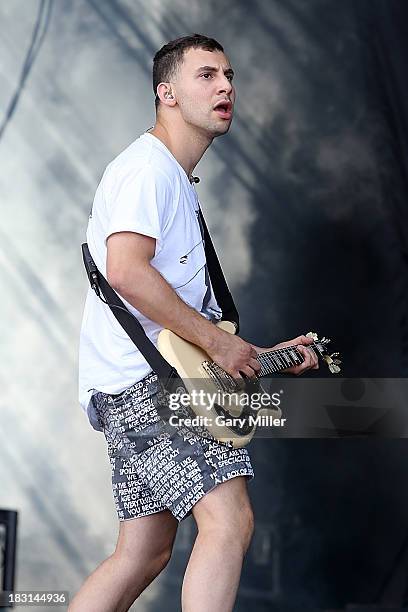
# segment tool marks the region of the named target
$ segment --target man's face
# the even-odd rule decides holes
[[[180,112],[185,122],[203,130],[208,135],[215,137],[226,133],[231,125],[235,98],[235,90],[232,84],[233,72],[229,61],[223,52],[215,51],[209,51],[193,48],[184,52],[184,60],[179,69],[174,82],[176,97]]]

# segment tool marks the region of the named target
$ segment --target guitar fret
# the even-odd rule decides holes
[[[281,360],[280,356],[278,353],[275,355],[275,359],[278,365],[279,369],[284,369],[284,365]]]
[[[288,351],[288,355],[291,360],[292,365],[297,366],[301,361],[298,353],[292,349],[291,349],[289,350]]]
[[[302,356],[297,351],[295,347],[286,347],[288,348],[278,349],[259,354],[258,358],[261,365],[261,371],[259,375],[261,377],[272,373],[276,373],[282,370],[301,364],[303,360]],[[313,344],[310,345],[313,349]]]
[[[298,359],[295,351],[291,349],[290,352],[290,354],[294,362],[297,363]]]
[[[287,366],[291,366],[293,365],[291,360],[289,356],[286,351],[284,353],[283,351],[283,356],[286,361],[286,363],[289,365]]]
[[[264,353],[259,355],[259,360],[261,364],[261,376],[265,376],[265,375],[277,372],[276,366],[268,353]]]
[[[290,366],[291,367],[297,365],[301,362],[299,356],[295,350],[291,349],[284,349],[285,355],[286,358]]]

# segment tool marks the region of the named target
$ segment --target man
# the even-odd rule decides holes
[[[112,484],[119,521],[119,536],[115,552],[93,572],[71,603],[70,612],[104,612],[128,610],[137,597],[161,571],[169,560],[179,521],[192,514],[199,530],[184,577],[182,593],[182,612],[227,612],[233,609],[244,556],[253,531],[253,517],[246,484],[254,475],[247,451],[202,438],[192,432],[165,429],[157,411],[157,378],[105,305],[89,289],[81,333],[80,364],[80,399],[94,427],[105,432],[112,469]],[[89,248],[98,268],[140,321],[153,342],[163,326],[205,350],[209,357],[234,377],[253,376],[260,370],[257,347],[216,327],[212,322],[221,316],[206,270],[205,255],[197,212],[198,202],[192,178],[193,170],[214,138],[227,133],[231,124],[235,99],[232,67],[219,42],[197,34],[169,42],[154,56],[153,87],[156,97],[156,122],[154,128],[137,139],[107,167],[96,194],[87,234]],[[316,356],[304,346],[312,341],[303,336],[281,345],[298,344],[305,362],[289,371],[296,374],[318,367]]]

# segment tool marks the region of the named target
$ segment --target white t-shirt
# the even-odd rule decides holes
[[[185,171],[163,143],[151,133],[144,133],[132,143],[107,166],[96,192],[86,235],[90,252],[100,272],[106,277],[106,240],[113,232],[130,231],[156,238],[155,254],[151,262],[177,293],[182,300],[209,319],[219,319],[221,314],[212,289],[207,309],[203,313],[203,303],[207,290],[205,279],[205,252],[197,214],[198,200],[195,188],[190,182]],[[90,398],[95,391],[118,394],[148,374],[151,368],[113,315],[109,307],[100,300],[89,286],[86,299],[80,335],[79,356],[79,401],[94,428],[100,429]],[[162,327],[142,314],[120,296],[131,312],[138,318],[150,340],[157,345],[157,338]]]

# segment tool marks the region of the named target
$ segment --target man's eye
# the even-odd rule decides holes
[[[213,74],[211,73],[203,73],[199,76],[205,77],[213,77]],[[227,78],[231,83],[233,79],[233,75],[226,75]],[[205,78],[205,80],[209,80],[206,78]]]

